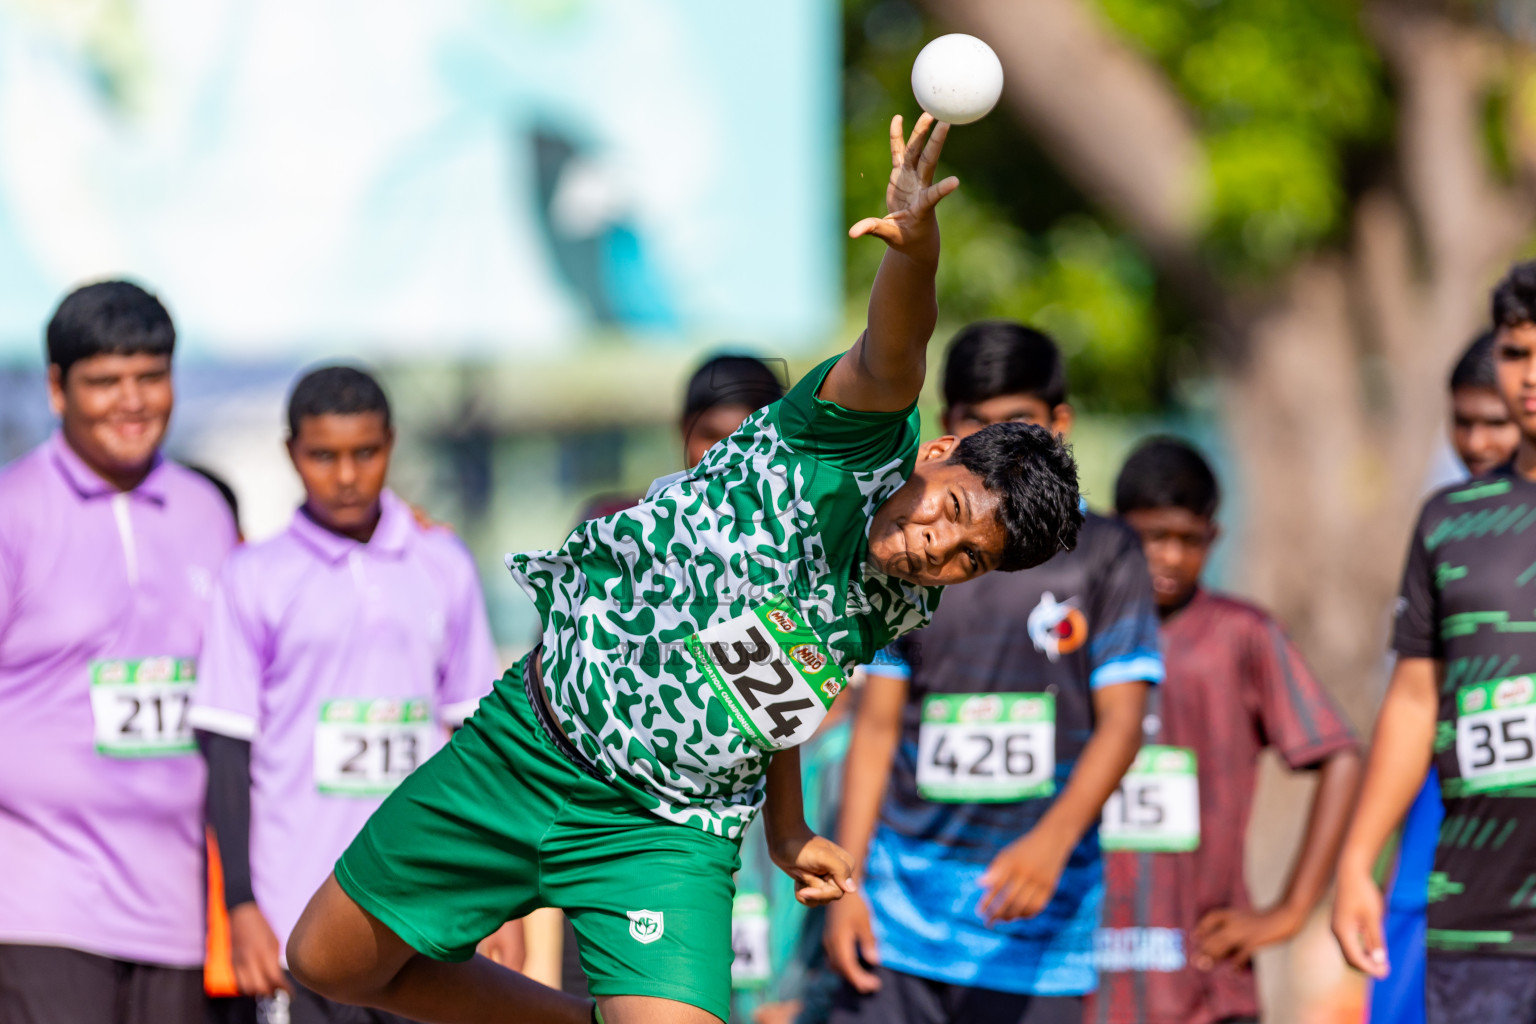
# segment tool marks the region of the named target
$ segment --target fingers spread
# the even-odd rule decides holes
[[[885,218],[871,218],[862,219],[854,224],[849,231],[850,238],[857,238],[872,234],[884,238],[889,236],[888,226]]]
[[[935,122],[932,116],[925,112],[918,119],[906,144],[901,162],[902,166],[915,169],[921,156]]]
[[[900,114],[893,116],[890,126],[890,143],[892,163],[894,167],[902,166],[906,146],[904,141],[903,120]]]
[[[926,184],[932,181],[932,177],[950,127],[947,122],[938,122],[931,133],[917,160],[916,169],[922,181]]]
[[[956,190],[959,186],[959,181],[957,177],[951,176],[925,189],[920,200],[921,208],[925,210],[933,207],[946,196]]]

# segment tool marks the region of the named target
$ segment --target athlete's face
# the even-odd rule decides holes
[[[697,465],[709,448],[734,432],[755,409],[745,404],[721,404],[709,408],[683,423],[685,453],[688,469]]]
[[[1166,612],[1178,609],[1187,603],[1197,586],[1212,544],[1218,535],[1218,528],[1212,520],[1182,508],[1164,507],[1152,509],[1143,509],[1125,513],[1122,519],[1140,536],[1149,568],[1155,600],[1160,610]]]
[[[380,495],[385,482],[394,435],[380,412],[352,414],[323,414],[301,418],[298,433],[288,441],[289,454],[306,490],[306,508],[313,518],[332,531],[366,542],[378,520]]]
[[[64,437],[74,451],[95,471],[113,484],[126,489],[136,485],[147,472],[165,433],[174,402],[170,356],[145,354],[102,354],[77,361],[61,376],[58,366],[49,366],[49,387],[51,408],[61,420]]]
[[[1506,463],[1513,455],[1520,439],[1520,429],[1511,416],[1510,409],[1497,390],[1475,387],[1462,387],[1452,391],[1452,421],[1451,438],[1455,452],[1473,476],[1480,475]]]
[[[1000,502],[975,473],[948,459],[959,439],[948,435],[922,445],[915,468],[907,482],[876,511],[870,531],[870,559],[881,572],[921,585],[946,585],[964,582],[996,567],[1003,554],[1006,534],[1000,519]]]
[[[959,403],[946,409],[940,419],[946,432],[962,439],[994,423],[1019,422],[1045,427],[1064,438],[1070,433],[1073,421],[1072,407],[1064,403],[1052,406],[1042,399],[1028,394],[1010,394],[998,396],[975,404]]]
[[[1512,327],[1500,327],[1496,335],[1494,355],[1501,394],[1527,444],[1536,444],[1536,324],[1527,323]]]

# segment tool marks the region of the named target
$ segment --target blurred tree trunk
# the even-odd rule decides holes
[[[1533,228],[1532,197],[1518,185],[1499,184],[1487,164],[1482,131],[1487,85],[1502,61],[1515,59],[1502,40],[1434,13],[1421,3],[1380,3],[1370,9],[1367,26],[1396,81],[1399,93],[1395,162],[1355,201],[1348,240],[1334,250],[1317,252],[1261,288],[1242,289],[1220,282],[1201,257],[1206,171],[1192,115],[1163,72],[1119,40],[1087,0],[928,0],[935,17],[990,41],[1005,65],[1006,102],[1072,181],[1142,241],[1166,278],[1205,320],[1223,396],[1225,424],[1247,501],[1242,566],[1245,589],[1280,615],[1319,673],[1360,725],[1368,723],[1380,695],[1388,615],[1434,439],[1446,422],[1445,375],[1456,354],[1487,318],[1487,293]]]

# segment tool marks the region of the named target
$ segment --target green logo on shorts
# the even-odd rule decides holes
[[[629,932],[632,938],[643,944],[649,944],[661,938],[664,933],[664,912],[645,910],[625,912],[630,921]]]

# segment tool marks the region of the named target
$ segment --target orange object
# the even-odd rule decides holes
[[[204,974],[205,993],[212,997],[231,997],[239,995],[232,964],[228,914],[225,904],[223,871],[216,838],[211,828],[206,830],[208,892],[207,897],[207,927]]]

